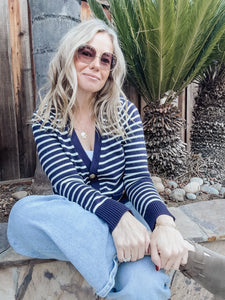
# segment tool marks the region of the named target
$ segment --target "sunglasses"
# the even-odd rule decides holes
[[[84,45],[84,46],[79,47],[77,51],[77,58],[78,58],[80,62],[82,62],[86,64],[89,64],[94,61],[96,57],[99,57],[100,59],[100,67],[105,70],[111,70],[115,67],[117,60],[115,55],[111,53],[107,52],[104,52],[101,56],[97,56],[96,53],[96,49],[93,47],[88,45]]]

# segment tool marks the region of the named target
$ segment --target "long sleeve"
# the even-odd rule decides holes
[[[89,174],[86,167],[76,153],[67,132],[62,133],[57,130],[52,128],[50,124],[43,126],[36,122],[33,126],[33,132],[41,165],[49,178],[52,184],[54,192],[65,197],[69,200],[77,203],[87,210],[95,214],[106,222],[108,223],[110,231],[113,231],[123,214],[128,210],[125,205],[106,196],[88,184]]]
[[[144,137],[142,124],[139,113],[134,105],[130,103],[128,110],[128,114],[129,118],[127,129],[127,137],[123,145],[125,156],[125,164],[124,183],[127,195],[129,199],[133,204],[136,209],[144,218],[149,225],[152,230],[154,229],[156,219],[160,215],[164,214],[172,216],[163,202],[155,188],[150,176],[147,163],[147,156]]]
[[[121,124],[127,132],[125,140],[120,136],[115,136],[105,133],[101,134],[96,134],[94,152],[92,161],[90,161],[80,143],[74,131],[71,137],[66,129],[63,131],[52,127],[51,121],[42,126],[41,121],[33,123],[33,132],[41,165],[52,183],[54,193],[64,196],[70,201],[76,202],[85,209],[95,214],[108,224],[110,231],[112,232],[123,215],[128,209],[120,200],[125,191],[128,199],[145,219],[149,225],[153,230],[157,216],[164,214],[171,215],[153,185],[147,165],[147,156],[142,125],[139,114],[135,106],[131,103],[121,99],[120,114]],[[128,105],[127,109],[124,108]]]

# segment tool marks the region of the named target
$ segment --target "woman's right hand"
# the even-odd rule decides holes
[[[135,261],[144,257],[145,253],[148,253],[149,248],[150,240],[149,234],[145,226],[134,217],[130,212],[126,212],[121,218],[119,222],[113,231],[112,235],[117,252],[118,261],[123,262],[125,258],[127,260]]]

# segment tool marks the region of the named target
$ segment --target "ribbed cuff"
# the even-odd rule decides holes
[[[146,211],[144,218],[145,220],[148,224],[152,231],[154,229],[157,217],[161,215],[166,215],[171,216],[175,221],[175,218],[169,211],[163,202],[157,201],[152,201],[154,202],[150,203]]]
[[[123,215],[125,212],[129,211],[129,208],[128,208],[123,204],[112,199],[107,199],[104,203],[99,206],[96,211],[95,214],[102,219],[108,224],[110,232],[112,232],[115,228]]]

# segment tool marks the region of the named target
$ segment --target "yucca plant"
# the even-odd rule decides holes
[[[117,31],[128,66],[128,79],[134,84],[146,103],[144,122],[145,136],[151,172],[169,177],[175,177],[185,172],[187,155],[184,144],[179,135],[183,121],[177,108],[173,103],[174,99],[182,92],[184,88],[196,78],[209,63],[213,57],[212,53],[225,31],[225,0],[108,0],[111,17],[111,23],[107,19],[101,6],[96,0],[87,0],[96,17],[104,20]]]

